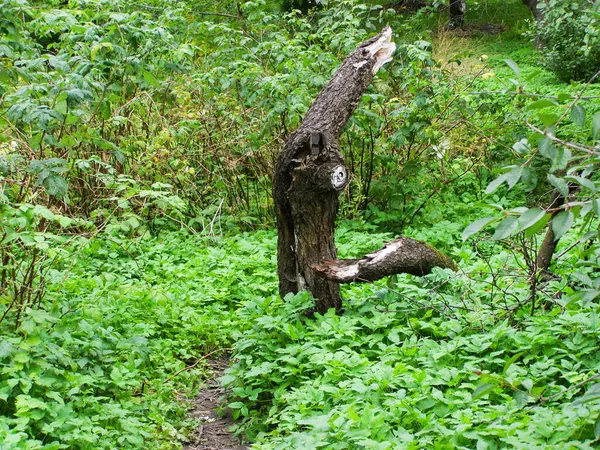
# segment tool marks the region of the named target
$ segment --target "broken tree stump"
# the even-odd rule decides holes
[[[334,240],[334,230],[338,207],[338,194],[349,183],[349,177],[340,149],[339,138],[352,113],[358,104],[363,93],[380,67],[391,59],[395,46],[391,40],[392,30],[387,26],[379,34],[359,45],[344,61],[310,107],[300,125],[288,138],[278,157],[274,176],[273,193],[278,229],[278,263],[279,291],[281,296],[308,289],[317,301],[315,307],[318,312],[324,313],[331,308],[341,312],[340,283],[345,281],[330,274],[341,272],[333,269],[337,264],[341,267],[351,263],[337,260],[337,252]],[[367,278],[376,279],[394,273],[407,272],[401,261],[409,260],[397,256],[402,252],[415,250],[425,244],[403,238],[404,245],[392,243],[397,252],[380,251],[383,259],[394,257],[398,263],[392,263],[393,271],[386,269],[377,277],[370,273]],[[414,253],[411,267],[419,265],[430,268],[434,266],[450,267],[449,258],[436,260],[428,253],[427,261],[419,259],[423,253]],[[377,271],[374,264],[360,265]],[[358,268],[358,273],[364,274],[364,269]],[[325,265],[331,270],[322,270]]]

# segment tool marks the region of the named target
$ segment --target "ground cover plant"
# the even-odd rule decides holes
[[[62,271],[55,271],[50,277],[56,277],[47,295],[49,304],[46,310],[27,310],[16,333],[3,335],[0,357],[2,367],[0,440],[3,449],[33,448],[174,448],[191,425],[185,421],[189,397],[206,376],[205,354],[223,354],[231,342],[230,334],[239,327],[235,310],[241,301],[271,290],[276,282],[272,268],[273,233],[256,234],[247,240],[243,236],[207,243],[207,239],[175,233],[142,240],[135,246],[114,239],[93,241],[83,248],[71,248],[79,259],[66,280]],[[242,278],[239,272],[250,272]]]
[[[321,2],[210,2],[0,0],[0,449],[182,448],[197,423],[186,418],[191,399],[209,376],[207,360],[229,355],[232,367],[221,380],[229,393],[223,407],[237,420],[233,432],[256,448],[557,448],[596,448],[600,439],[600,354],[598,349],[599,227],[600,86],[597,72],[598,2],[542,1],[548,26],[537,24],[521,0],[469,2],[464,28],[449,30],[446,2],[325,1]],[[360,257],[400,234],[428,242],[457,261],[459,271],[437,270],[422,279],[406,275],[342,287],[344,314],[306,314],[314,302],[306,292],[282,299],[277,296],[276,243],[271,185],[276,156],[338,64],[356,45],[390,24],[398,50],[366,92],[339,141],[352,178],[342,197],[336,240],[341,258]]]

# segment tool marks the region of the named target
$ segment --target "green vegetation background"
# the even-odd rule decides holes
[[[259,448],[593,449],[600,437],[598,298],[598,152],[600,87],[585,82],[565,82],[555,63],[569,53],[593,58],[598,26],[553,1],[554,10],[585,24],[585,41],[573,37],[573,47],[535,50],[529,11],[518,0],[470,2],[466,30],[446,30],[447,11],[437,1],[418,11],[375,2],[326,2],[306,15],[286,11],[276,2],[63,1],[0,0],[0,259],[0,449],[180,448],[195,424],[185,417],[190,401],[208,375],[207,358],[231,353],[233,366],[222,380],[231,393],[225,403],[238,421],[235,430]],[[361,41],[389,23],[399,50],[368,90],[343,135],[344,153],[354,178],[343,196],[337,239],[341,257],[355,257],[375,249],[398,233],[421,239],[452,256],[461,267],[458,273],[439,270],[426,277],[395,276],[377,283],[344,286],[345,314],[303,317],[312,300],[305,294],[278,299],[270,178],[276,154],[342,58]],[[551,279],[541,280],[532,264],[549,222],[560,239]],[[550,191],[569,194],[569,186],[580,186],[563,211],[550,210]]]

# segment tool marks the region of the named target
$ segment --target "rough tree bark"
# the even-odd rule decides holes
[[[450,22],[450,28],[461,28],[464,24],[464,17],[467,9],[465,0],[449,0]]]
[[[326,260],[319,264],[313,266],[313,270],[320,276],[340,283],[359,282],[371,282],[393,274],[404,273],[421,276],[431,273],[433,267],[439,267],[457,270],[456,264],[447,256],[430,246],[420,241],[405,237],[401,237],[383,246],[383,248],[359,259],[336,260],[332,261]]]
[[[552,227],[552,221],[550,221],[548,225],[548,229],[538,252],[536,259],[536,267],[543,279],[548,278],[549,276],[548,271],[556,248],[558,244],[558,240],[556,240]],[[552,197],[549,208],[559,208],[564,204],[566,200],[558,191],[554,191]],[[557,213],[552,213],[552,219],[556,214]]]
[[[328,279],[327,272],[314,270],[327,260],[330,266],[336,262],[337,252],[334,240],[334,230],[338,207],[338,194],[349,183],[349,176],[341,154],[339,138],[350,116],[359,102],[363,93],[380,67],[391,59],[395,46],[391,39],[392,30],[387,26],[381,33],[361,44],[345,60],[311,106],[300,125],[288,138],[278,157],[274,176],[273,193],[278,229],[278,271],[280,296],[308,289],[317,300],[315,309],[323,314],[330,308],[341,311],[339,283],[345,281]],[[402,246],[396,246],[396,252],[386,252],[386,260],[402,250]],[[402,264],[396,264],[395,273],[403,272]]]
[[[557,190],[553,191],[548,209],[553,209],[554,211],[551,216],[551,220],[548,224],[548,229],[536,256],[536,268],[542,280],[547,280],[552,279],[553,276],[549,269],[553,259],[555,251],[560,239],[556,239],[552,225],[553,218],[562,210],[560,208],[569,200],[562,195]],[[575,194],[578,190],[578,186],[573,183],[569,183],[569,195]]]
[[[536,21],[541,21],[543,18],[543,10],[537,8],[538,4],[538,0],[522,0],[523,4],[525,4],[531,11]]]

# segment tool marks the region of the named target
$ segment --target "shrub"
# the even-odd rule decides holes
[[[537,23],[537,37],[545,47],[545,65],[563,81],[586,81],[592,78],[600,68],[600,29],[598,25],[598,17],[597,6],[592,6],[591,2],[583,0],[548,0],[540,3],[539,8],[544,11],[544,20]]]

